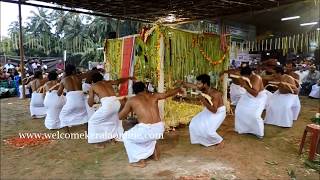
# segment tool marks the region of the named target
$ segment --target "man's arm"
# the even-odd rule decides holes
[[[281,79],[281,83],[279,84],[279,88],[283,88],[281,89],[283,90],[287,93],[299,94],[298,93],[299,89],[297,87],[295,83],[295,81],[292,77],[288,76],[289,77],[282,77]]]
[[[94,91],[92,86],[89,90],[89,96],[88,100],[88,104],[91,108],[94,104]]]
[[[183,84],[183,87],[188,88],[195,90],[197,90],[198,89],[196,85],[191,83],[186,83],[185,81]]]
[[[157,99],[158,100],[165,99],[167,98],[175,95],[181,91],[183,90],[180,88],[175,88],[177,89],[173,89],[168,91],[164,93],[155,93],[154,95]]]
[[[128,77],[126,78],[121,78],[117,80],[113,80],[109,81],[113,84],[111,85],[118,85],[123,83],[129,80],[134,80],[134,78],[132,77]]]
[[[95,72],[91,70],[86,72],[85,72],[78,75],[77,76],[78,78],[82,80],[87,78],[92,74]]]
[[[258,95],[260,91],[261,84],[259,83],[263,83],[260,81],[262,81],[259,77],[255,77],[252,83],[252,88],[250,87],[249,86],[244,80],[242,84],[241,82],[243,89],[244,87],[247,91],[249,93],[253,96],[255,97],[258,96]]]
[[[48,78],[46,77],[40,80],[40,84],[41,86],[45,84],[48,80]]]
[[[59,88],[57,94],[59,96],[61,96],[63,94],[64,86],[62,81],[59,86]]]
[[[119,112],[119,119],[122,120],[128,116],[128,115],[131,111],[131,104],[130,100],[128,100],[125,105],[123,109]]]
[[[218,103],[220,103],[216,100],[214,100],[218,98],[216,97],[217,95],[210,94],[211,99],[212,98],[211,102],[212,100],[213,105],[210,104],[207,99],[202,96],[201,95],[200,100],[207,109],[213,113],[216,113],[218,108]]]

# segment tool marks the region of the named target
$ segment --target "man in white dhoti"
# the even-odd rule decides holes
[[[66,103],[63,107],[61,111],[59,116],[61,123],[61,127],[69,127],[83,124],[88,122],[88,118],[86,106],[86,99],[84,94],[82,90],[82,79],[86,78],[89,72],[81,74],[76,74],[76,70],[75,66],[68,64],[65,69],[65,77],[61,80],[59,88],[57,93],[60,97],[63,93],[64,89],[68,90],[67,91],[66,96]]]
[[[241,76],[239,79],[241,86],[247,90],[246,94],[242,95],[236,107],[235,114],[235,131],[241,134],[248,133],[253,134],[260,138],[264,137],[264,124],[261,115],[265,107],[267,99],[267,94],[264,89],[262,79],[259,75],[253,74],[250,67],[245,67],[241,69]],[[243,80],[247,79],[248,81]]]
[[[189,88],[200,90],[203,93],[207,94],[211,99],[210,101],[200,95],[200,99],[205,108],[202,112],[199,113],[194,117],[192,119],[189,126],[189,129],[191,144],[200,144],[206,147],[219,144],[223,141],[223,138],[216,132],[224,120],[226,116],[226,108],[223,103],[222,93],[215,89],[210,87],[210,75],[204,74],[197,77],[197,85],[190,84],[188,83],[184,83],[184,87]]]
[[[297,120],[300,110],[300,103],[298,95],[298,89],[295,81],[293,77],[286,75],[281,67],[277,67],[276,72],[281,74],[279,81],[277,85],[279,89],[269,97],[266,110],[265,124],[270,124],[282,127],[292,127],[294,120]]]
[[[42,72],[41,71],[37,71],[34,76],[34,80],[33,80],[27,84],[27,88],[31,87],[32,91],[32,93],[30,105],[30,111],[32,118],[42,118],[46,116],[46,110],[43,103],[44,101],[44,95],[42,92],[38,91],[46,82],[47,80],[47,78],[43,78]]]
[[[92,85],[92,75],[95,73],[99,72],[96,67],[93,67],[91,71],[89,71],[84,82],[82,82],[82,89],[84,93],[85,94],[86,94],[86,102],[88,102],[87,99],[88,101],[89,96],[87,94],[88,94],[90,89]],[[86,103],[86,106],[88,117],[89,120],[90,118],[94,113],[96,109],[97,108],[91,107],[87,104],[89,103]],[[98,104],[99,99],[96,95],[95,98],[95,99]]]
[[[128,155],[129,162],[132,166],[139,167],[145,167],[146,165],[145,160],[151,156],[155,160],[159,160],[159,150],[156,144],[156,140],[162,138],[164,130],[164,124],[161,120],[159,113],[158,101],[174,95],[181,91],[181,88],[174,89],[169,91],[165,93],[156,93],[152,94],[146,92],[145,84],[141,82],[133,83],[133,91],[136,95],[136,96],[129,98],[124,107],[119,114],[119,119],[124,119],[130,112],[134,112],[137,116],[139,123],[129,130],[125,132],[123,136],[123,140],[126,151]]]
[[[320,81],[319,79],[316,85],[315,83],[312,87],[311,91],[309,95],[310,98],[320,99]]]
[[[46,111],[45,126],[48,129],[57,129],[61,128],[61,124],[59,116],[62,109],[66,101],[64,96],[58,96],[57,92],[58,92],[59,85],[58,78],[57,80],[58,74],[54,71],[53,71],[48,74],[48,80],[49,80],[45,85],[45,91],[44,106],[46,107]]]
[[[88,103],[91,108],[94,104],[95,100],[94,99],[96,94],[99,98],[101,103],[101,107],[92,115],[88,122],[88,143],[96,143],[97,147],[104,147],[103,142],[113,139],[119,140],[122,136],[123,132],[122,122],[119,119],[118,113],[120,109],[121,103],[117,97],[112,85],[117,85],[133,78],[123,78],[118,80],[112,81],[107,81],[103,80],[103,76],[98,72],[97,72],[92,75],[92,80],[93,84],[89,91],[89,96]]]
[[[230,85],[230,89],[229,94],[230,92],[230,97],[231,105],[232,105],[236,106],[241,96],[246,93],[246,90],[242,87],[241,87],[237,78],[230,77],[228,77],[232,79],[232,83]],[[241,67],[240,67],[236,69],[230,69],[223,72],[219,75],[221,76],[226,73],[229,74],[241,75],[240,74],[240,70],[241,68],[246,66],[246,64],[242,64]]]

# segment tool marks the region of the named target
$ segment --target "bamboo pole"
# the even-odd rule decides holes
[[[23,38],[22,23],[21,6],[21,0],[19,0],[18,8],[19,10],[19,32],[20,30],[19,38],[20,38],[19,42],[20,46],[20,61],[22,62],[20,62],[21,78],[23,79],[25,78],[24,63],[24,55],[23,42]],[[25,84],[23,80],[22,83],[22,88],[23,100],[26,96],[25,95]]]

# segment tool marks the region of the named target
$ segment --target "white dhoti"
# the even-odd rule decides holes
[[[320,86],[317,84],[316,84],[312,86],[312,89],[309,95],[309,97],[311,97],[319,99],[320,97]]]
[[[42,118],[46,116],[46,108],[44,106],[44,97],[43,93],[41,93],[33,92],[32,95],[30,105],[30,112],[32,117],[38,118]]]
[[[101,106],[92,116],[89,120],[88,123],[88,143],[97,143],[106,141],[114,138],[119,139],[121,138],[123,134],[124,129],[123,131],[122,123],[119,119],[118,113],[121,105],[119,101],[115,96],[111,96],[113,97],[105,97],[100,100],[101,102]]]
[[[90,107],[88,103],[89,95],[87,95],[86,98],[86,102],[85,104],[88,116],[88,119],[90,119],[92,115],[96,112],[97,108],[95,107]],[[94,95],[94,101],[96,104],[99,103],[99,97],[96,95]]]
[[[58,96],[56,90],[49,92],[47,92],[44,101],[44,105],[46,108],[47,115],[45,119],[45,127],[48,129],[57,129],[61,128],[61,122],[59,118],[60,113],[62,109],[66,102],[66,100],[64,96]]]
[[[262,117],[261,119],[261,115],[265,107],[267,99],[267,94],[266,90],[264,90],[259,93],[257,97],[255,97],[248,93],[244,94],[240,99],[236,107],[235,114],[235,131],[241,134],[245,133],[249,133],[262,137],[264,136],[264,123]]]
[[[69,126],[73,126],[83,124],[88,122],[88,119],[87,112],[85,104],[86,104],[86,99],[82,91],[71,91],[66,93],[66,103],[63,107],[60,113],[59,117],[61,121],[61,127]]]
[[[230,86],[230,95],[231,105],[237,105],[238,102],[241,96],[246,93],[246,90],[242,87],[233,83]]]
[[[133,163],[146,159],[151,156],[154,152],[156,143],[156,140],[163,138],[164,126],[163,122],[157,122],[159,123],[152,124],[148,124],[140,123],[136,125],[128,131],[125,132],[123,136],[123,140],[126,151],[128,155],[129,163]]]
[[[90,88],[91,88],[91,84],[90,84],[83,82],[82,85],[82,90],[84,93],[88,93]]]
[[[268,105],[269,99],[272,97],[273,93],[267,90],[265,90],[265,92],[267,96],[267,101],[266,102],[264,110],[265,109],[266,109]]]
[[[298,95],[292,94],[280,94],[278,90],[269,98],[266,112],[265,123],[283,127],[292,127],[294,119],[295,120],[297,120],[300,110],[301,107],[300,102]]]
[[[23,87],[21,84],[19,87],[19,98],[22,99],[23,97]],[[25,94],[27,97],[30,93],[29,89],[26,85],[25,87]]]
[[[194,117],[192,119],[190,123],[189,128],[191,144],[200,144],[207,147],[221,143],[223,139],[216,131],[220,126],[224,120],[226,116],[226,108],[227,107],[223,106],[218,108],[216,113],[213,113],[206,108],[203,111],[199,113]]]

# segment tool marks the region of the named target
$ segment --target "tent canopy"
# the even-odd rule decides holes
[[[215,0],[211,1],[207,0],[159,0],[155,1],[143,0],[70,0],[38,0],[38,1],[60,5],[71,8],[78,8],[92,11],[96,13],[102,13],[108,16],[118,18],[131,18],[136,20],[138,19],[146,21],[154,22],[161,18],[166,17],[170,14],[174,14],[178,18],[189,21],[190,20],[208,19],[245,12],[249,12],[273,8],[284,5],[300,1],[303,0]],[[32,1],[22,1],[22,4],[31,5],[35,3]],[[16,0],[3,0],[6,2],[19,2]]]

